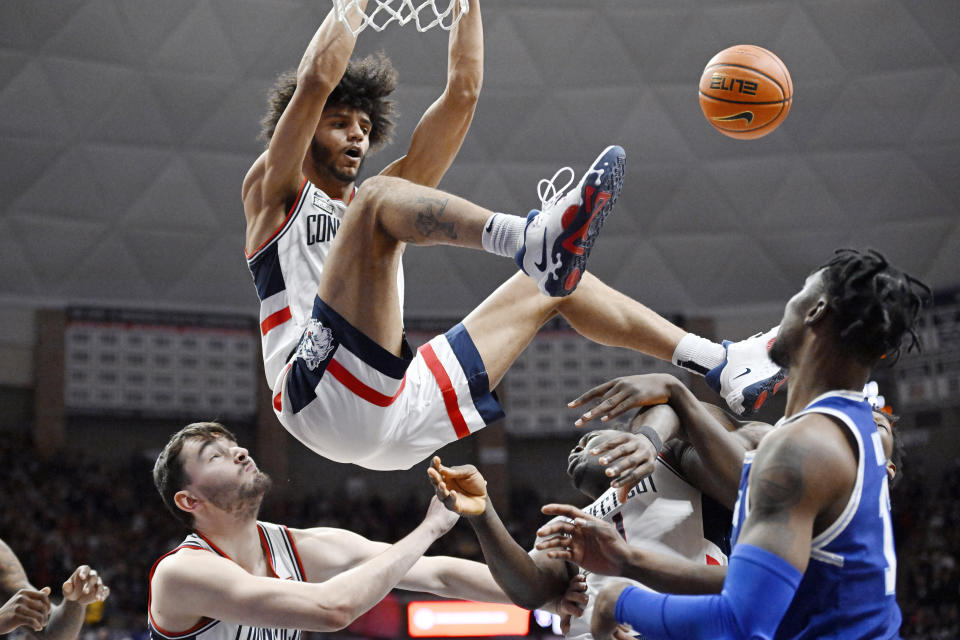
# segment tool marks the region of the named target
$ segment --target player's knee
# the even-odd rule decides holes
[[[404,180],[387,176],[375,176],[364,180],[362,188],[358,190],[353,200],[350,204],[351,209],[358,209],[365,219],[377,219],[391,202],[391,194],[395,194],[400,184]]]

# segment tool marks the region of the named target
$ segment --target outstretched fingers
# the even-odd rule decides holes
[[[616,382],[616,380],[611,380],[595,387],[587,391],[580,396],[568,403],[568,407],[573,408],[580,406],[589,401],[601,397],[603,397],[607,390],[611,388]]]

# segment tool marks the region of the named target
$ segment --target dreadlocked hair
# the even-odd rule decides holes
[[[905,341],[907,350],[920,350],[922,345],[915,326],[921,308],[930,302],[931,290],[927,285],[890,265],[883,255],[871,248],[863,252],[852,249],[838,249],[831,260],[820,267],[824,272],[824,282],[839,338],[846,347],[851,349],[861,363],[871,366],[884,356],[892,363],[898,359]]]
[[[397,72],[388,58],[380,52],[349,63],[341,80],[327,99],[326,106],[344,106],[361,110],[367,114],[371,121],[370,142],[371,149],[379,148],[388,143],[394,126],[395,102],[387,98],[397,87]],[[261,139],[269,143],[275,131],[278,121],[289,103],[297,86],[297,71],[288,71],[278,77],[268,96],[268,111],[261,122]]]

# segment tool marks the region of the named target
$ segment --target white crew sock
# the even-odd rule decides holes
[[[726,358],[726,350],[722,345],[688,332],[681,340],[676,347],[672,357],[673,364],[680,366],[690,371],[703,375],[722,364]]]
[[[527,221],[524,217],[499,213],[495,213],[486,221],[482,234],[482,246],[485,251],[512,259],[522,246],[524,233]]]

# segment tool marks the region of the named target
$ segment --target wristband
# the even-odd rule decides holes
[[[642,435],[648,438],[654,446],[658,456],[664,446],[661,438],[655,429],[647,425],[643,425],[639,427],[635,433],[638,435]]]

